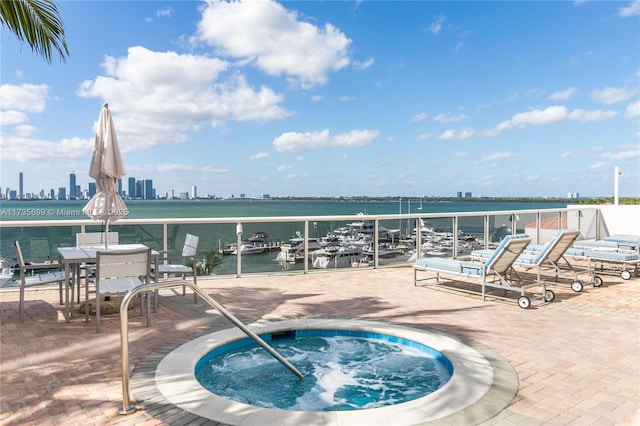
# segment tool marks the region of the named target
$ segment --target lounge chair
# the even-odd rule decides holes
[[[524,309],[531,307],[531,298],[524,293],[530,287],[538,286],[542,287],[542,298],[548,303],[556,297],[553,291],[546,289],[544,282],[539,283],[525,284],[512,267],[513,263],[531,242],[531,238],[525,235],[510,235],[505,237],[488,259],[482,262],[478,261],[458,259],[445,259],[437,257],[430,257],[417,259],[414,264],[414,286],[420,282],[435,279],[437,284],[440,284],[440,275],[455,277],[450,280],[456,282],[454,278],[467,279],[462,282],[474,280],[479,281],[481,285],[481,292],[458,288],[454,289],[470,293],[481,294],[483,301],[488,296],[494,298],[511,300],[503,295],[499,295],[493,292],[486,291],[492,288],[500,290],[517,291],[520,295],[517,302],[520,307]],[[418,271],[425,271],[435,273],[435,277],[418,279]]]
[[[554,238],[544,245],[529,245],[523,253],[518,256],[513,265],[527,270],[535,268],[537,274],[536,282],[544,282],[550,285],[566,285],[563,283],[557,282],[558,278],[568,278],[573,281],[569,284],[573,291],[578,292],[582,292],[584,285],[578,278],[579,274],[584,271],[579,270],[566,260],[565,255],[572,245],[580,235],[580,230],[561,230]],[[470,255],[473,260],[481,261],[490,257],[494,250],[473,250]],[[602,285],[603,281],[598,277],[596,278],[592,272],[590,281],[594,287],[598,287]],[[554,281],[543,280],[542,273],[552,273]]]
[[[601,248],[587,248],[575,246],[567,250],[565,256],[574,260],[587,262],[588,271],[593,274],[595,282],[603,283],[602,278],[595,274],[619,275],[623,280],[629,280],[634,275],[638,276],[640,265],[640,256],[637,251],[614,250],[609,250]]]

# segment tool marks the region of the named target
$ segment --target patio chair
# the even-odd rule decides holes
[[[544,245],[529,245],[521,255],[515,260],[513,265],[527,270],[531,269],[535,269],[537,274],[536,282],[543,282],[543,272],[550,273],[554,275],[554,281],[545,281],[550,285],[566,285],[563,283],[557,282],[558,278],[567,278],[571,280],[570,286],[574,292],[581,292],[583,289],[583,284],[578,278],[581,271],[574,267],[565,257],[574,242],[580,237],[580,230],[561,230],[554,238]],[[494,250],[474,250],[469,254],[472,260],[481,261],[487,259],[493,254]],[[591,274],[590,282],[594,287],[598,287],[602,285],[602,279],[595,279],[594,274]]]
[[[89,232],[87,233],[76,233],[76,247],[97,247],[105,245],[105,232]],[[108,233],[106,242],[108,247],[110,245],[115,245],[119,244],[119,233],[110,231]]]
[[[89,283],[93,282],[95,286],[96,302],[96,332],[100,333],[101,329],[100,322],[100,300],[102,296],[110,296],[114,294],[123,294],[150,281],[151,249],[147,248],[128,250],[114,250],[96,251],[96,269],[95,278],[87,281],[85,296],[85,317],[88,322],[89,308]],[[150,322],[149,298],[146,296],[146,315],[147,327]]]
[[[197,259],[200,248],[200,237],[190,234],[186,234],[184,244],[181,253],[175,255],[170,252],[163,252],[158,258],[157,264],[152,265],[152,272],[156,281],[159,275],[176,275],[184,279],[189,275],[193,277],[193,283],[197,286]],[[197,303],[197,294],[194,292],[194,303]],[[186,289],[183,285],[183,294],[186,294]],[[157,304],[158,298],[157,293],[155,299]]]
[[[473,284],[474,280],[480,282],[481,288],[480,292],[463,287],[454,287],[455,290],[476,294],[481,294],[483,301],[487,296],[500,299],[511,300],[501,294],[506,290],[515,291],[520,293],[517,303],[523,309],[531,307],[531,298],[525,294],[525,290],[534,286],[542,286],[541,298],[548,302],[555,298],[555,294],[550,290],[546,289],[544,283],[525,284],[512,266],[515,261],[531,241],[531,238],[525,235],[509,235],[504,238],[490,257],[483,262],[474,261],[469,258],[465,259],[447,259],[439,257],[430,257],[417,259],[413,265],[414,271],[414,286],[420,282],[435,279],[436,283],[440,285],[440,276],[449,276],[452,281],[461,281],[465,283]],[[435,277],[418,279],[417,275],[420,270],[435,273]],[[486,291],[492,288],[499,289],[501,293]]]
[[[25,262],[20,246],[19,241],[14,241],[14,248],[20,272],[19,289],[20,289],[19,302],[19,314],[20,322],[24,322],[24,308],[25,288],[41,285],[46,285],[55,283],[59,284],[60,297],[62,298],[62,285],[66,278],[65,272],[60,269],[60,264],[42,263],[34,264]],[[37,271],[42,271],[42,273],[34,273]],[[31,274],[28,273],[30,270]]]
[[[104,232],[100,232],[76,233],[76,247],[105,247],[105,238],[109,238],[106,241],[106,246],[119,244],[119,233],[110,231],[106,237]],[[82,264],[76,272],[77,292],[77,300],[80,304],[81,284],[81,278],[85,279],[94,275],[95,273],[95,263]],[[80,272],[84,272],[85,273],[81,276]]]

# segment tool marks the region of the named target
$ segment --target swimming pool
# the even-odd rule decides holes
[[[155,371],[155,383],[160,393],[174,405],[199,416],[227,424],[259,425],[330,424],[414,424],[451,416],[475,404],[488,394],[494,381],[494,370],[491,363],[477,350],[453,338],[430,331],[392,324],[358,320],[328,319],[309,319],[259,323],[251,326],[252,330],[258,334],[278,333],[290,330],[347,330],[384,336],[392,336],[429,347],[443,354],[450,361],[453,371],[452,378],[438,390],[426,396],[398,404],[383,407],[351,411],[293,411],[259,407],[229,400],[206,390],[195,378],[196,367],[202,358],[215,349],[247,337],[239,329],[229,329],[205,335],[188,342],[167,354],[158,364]]]
[[[303,329],[271,333],[259,336],[303,374],[302,380],[282,366],[279,362],[251,339],[245,338],[217,348],[201,359],[196,367],[196,377],[201,385],[215,394],[234,401],[261,407],[298,411],[328,411],[368,409],[397,404],[420,398],[437,390],[450,379],[453,368],[449,360],[439,352],[427,346],[402,338],[363,331],[327,329]]]

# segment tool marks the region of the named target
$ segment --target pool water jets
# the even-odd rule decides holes
[[[454,415],[479,401],[490,389],[494,379],[492,366],[481,353],[455,339],[433,332],[392,324],[358,320],[312,319],[254,323],[249,327],[302,372],[305,378],[300,380],[261,348],[252,349],[253,344],[240,329],[228,329],[199,337],[175,349],[163,358],[156,368],[155,380],[158,391],[171,403],[198,416],[229,425],[370,424],[417,424]],[[284,398],[276,403],[269,392],[275,389]],[[324,361],[314,364],[315,355],[325,355]],[[299,346],[304,340],[311,346],[305,350]],[[205,387],[218,386],[214,393]],[[308,357],[312,353],[308,366],[303,360]],[[376,374],[383,369],[387,371],[383,376]],[[207,379],[205,372],[215,374]]]
[[[274,349],[303,373],[304,380],[300,380],[286,369],[275,359],[249,339],[243,339],[235,344],[220,347],[201,359],[196,368],[196,377],[201,385],[216,394],[234,401],[262,407],[304,411],[322,411],[368,409],[401,403],[421,397],[437,390],[451,378],[452,366],[446,357],[429,347],[396,337],[346,330],[317,329],[313,330],[294,330],[262,336]]]

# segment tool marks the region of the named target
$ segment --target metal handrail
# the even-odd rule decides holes
[[[247,327],[230,312],[210,296],[200,287],[191,282],[183,280],[172,280],[155,283],[147,283],[135,288],[126,294],[123,299],[120,306],[120,322],[122,369],[122,384],[123,402],[118,414],[124,415],[134,413],[137,408],[130,403],[129,370],[128,327],[128,306],[133,297],[140,293],[177,286],[187,286],[200,296],[203,300],[216,309],[249,337],[265,349],[270,354],[297,376],[299,379],[303,379],[303,374],[284,358],[261,338]]]

